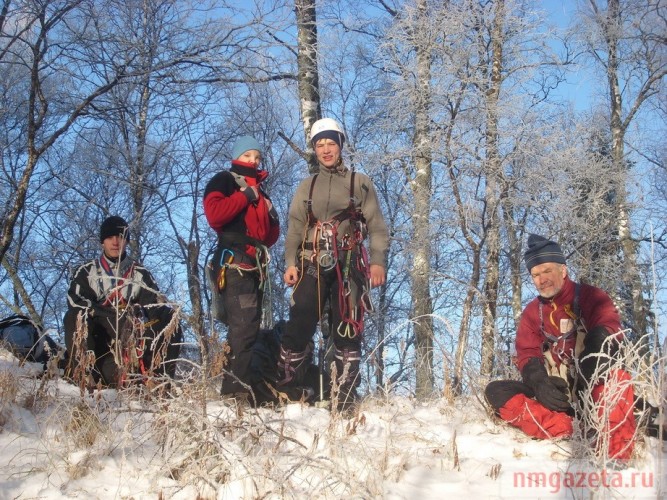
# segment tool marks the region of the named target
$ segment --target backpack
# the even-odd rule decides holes
[[[260,378],[267,381],[271,384],[275,383],[277,366],[280,355],[280,349],[285,321],[280,319],[272,329],[260,329],[252,351],[251,368]],[[319,401],[320,387],[320,372],[319,365],[315,364],[312,356],[307,362],[304,374],[303,386],[312,388],[315,394],[310,402]],[[262,390],[262,386],[255,387],[256,397],[262,401],[275,401],[275,394],[270,391]],[[323,365],[322,382],[327,399],[330,385],[330,377],[327,369]],[[311,342],[308,347],[312,354],[315,345]],[[324,359],[319,361],[324,364]]]
[[[0,345],[2,345],[13,353],[21,360],[41,363],[45,366],[51,357],[55,355],[60,349],[56,342],[49,336],[44,334],[40,326],[35,323],[29,318],[23,315],[12,315],[0,321]]]

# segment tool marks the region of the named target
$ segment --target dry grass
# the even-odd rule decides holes
[[[77,314],[76,328],[73,337],[73,344],[71,356],[66,371],[68,375],[79,388],[81,396],[83,397],[87,389],[93,386],[91,371],[95,363],[95,352],[87,350],[87,328],[84,313]]]
[[[579,426],[575,426],[575,435],[573,439],[573,454],[575,458],[580,458],[602,467],[614,463],[614,457],[610,457],[608,451],[610,435],[624,424],[616,422],[611,413],[618,404],[627,404],[624,398],[630,386],[636,396],[641,396],[656,406],[663,406],[665,402],[664,395],[664,381],[658,366],[664,363],[664,359],[654,358],[648,360],[637,345],[627,342],[622,344],[617,355],[612,358],[604,354],[594,355],[597,364],[592,379],[596,381],[601,379],[605,380],[604,391],[596,403],[592,394],[596,384],[587,384],[579,394],[578,405],[582,410]],[[635,443],[633,458],[640,460],[643,454],[645,414],[639,413],[635,415],[638,423],[633,442]],[[631,376],[630,380],[624,380],[616,375],[623,370]],[[633,407],[634,402],[629,402],[629,407]]]
[[[4,371],[0,371],[0,433],[8,423],[10,416],[10,405],[15,404],[19,390],[18,381],[16,376],[12,372],[3,370]]]
[[[212,378],[221,376],[224,372],[225,368],[228,364],[228,360],[231,349],[226,341],[221,341],[217,334],[210,337],[208,341],[209,348],[209,352],[208,375]]]
[[[18,380],[14,373],[8,370],[0,371],[0,408],[16,403],[17,396],[19,391]]]
[[[84,402],[81,402],[71,407],[71,412],[64,424],[63,428],[65,432],[65,440],[71,443],[78,448],[89,448],[93,446],[98,438],[103,433],[104,427],[98,415]]]
[[[300,418],[300,407],[293,405],[275,410],[257,409],[220,399],[219,380],[209,376],[198,366],[191,379],[178,381],[169,391],[157,391],[141,384],[113,391],[85,393],[58,399],[53,389],[58,377],[47,376],[28,385],[12,373],[0,372],[0,425],[7,405],[19,405],[25,392],[33,395],[34,403],[26,408],[38,417],[47,420],[55,439],[44,437],[50,452],[47,471],[64,470],[70,480],[93,473],[105,457],[114,452],[124,457],[150,449],[149,455],[142,455],[154,476],[171,479],[181,487],[192,487],[201,500],[225,497],[242,489],[247,498],[331,498],[338,497],[381,498],[388,482],[400,482],[408,470],[417,466],[438,464],[442,469],[466,472],[466,457],[460,454],[463,446],[455,434],[438,439],[427,424],[419,426],[409,402],[402,406],[389,398],[364,399],[352,415],[311,409]],[[460,397],[453,403],[441,399],[443,422],[456,417],[465,422],[483,417],[482,406],[471,396],[463,405]],[[632,367],[635,391],[654,397],[659,383],[652,373],[638,373],[636,354],[627,348],[617,362]],[[608,459],[600,447],[592,446],[586,432],[581,433],[575,446],[580,457],[602,462]],[[372,445],[361,441],[370,425],[383,429],[382,437]],[[604,429],[605,421],[592,419],[583,423],[587,430]],[[501,472],[500,464],[489,464],[487,476],[495,480]],[[333,405],[335,409],[338,389],[333,387]],[[414,453],[416,442],[423,451],[423,456]],[[213,352],[224,356],[223,343]],[[386,420],[377,422],[376,414],[386,415]],[[418,432],[401,433],[403,426]],[[466,412],[473,404],[478,411]]]

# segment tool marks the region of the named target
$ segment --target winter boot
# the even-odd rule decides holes
[[[355,403],[358,397],[356,390],[360,383],[360,370],[361,352],[357,350],[345,349],[341,349],[335,348],[334,358],[336,373],[336,381],[332,389],[332,400],[337,401],[337,408],[340,412],[349,413],[353,411],[355,407]]]
[[[307,349],[303,351],[295,351],[288,349],[281,345],[277,366],[277,370],[276,390],[290,401],[307,401],[314,396],[314,389],[303,385],[304,380],[304,376],[308,367],[311,362],[312,352]]]
[[[573,432],[573,419],[567,413],[550,410],[535,400],[523,394],[517,394],[507,401],[498,411],[500,417],[511,425],[518,428],[528,435],[540,439],[547,439],[571,436]]]

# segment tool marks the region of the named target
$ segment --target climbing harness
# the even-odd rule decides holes
[[[312,178],[309,191],[309,196],[306,202],[307,212],[306,232],[312,231],[312,242],[302,241],[301,256],[306,251],[311,251],[310,261],[318,270],[327,273],[335,270],[339,293],[338,301],[342,320],[337,329],[338,336],[353,338],[363,331],[364,312],[373,310],[370,294],[370,268],[368,254],[364,245],[366,230],[366,221],[362,212],[357,206],[357,201],[354,196],[355,172],[353,169],[350,176],[349,202],[347,207],[337,215],[326,221],[319,221],[312,210],[314,187],[319,174],[315,174]],[[349,231],[340,236],[339,229],[344,220],[349,222]]]
[[[574,298],[571,309],[567,303],[564,308],[566,314],[572,320],[572,324],[568,331],[559,336],[552,335],[545,330],[544,322],[543,301],[539,302],[540,329],[545,340],[542,347],[545,360],[545,366],[549,375],[560,377],[567,382],[570,387],[577,387],[578,374],[573,359],[578,356],[583,349],[583,341],[586,334],[586,328],[581,318],[581,311],[579,302],[580,284],[575,282]],[[566,352],[566,345],[569,339],[576,334],[575,348]],[[553,309],[550,314],[550,321],[553,326],[557,326],[552,317],[557,308],[556,304],[552,302]],[[569,396],[573,403],[576,399],[576,391],[571,391]],[[558,358],[560,364],[554,359],[554,355]]]
[[[119,386],[122,387],[129,385],[128,375],[132,374],[140,377],[140,382],[145,383],[149,376],[149,371],[153,368],[145,366],[144,356],[147,346],[147,341],[151,339],[146,336],[146,331],[160,320],[154,319],[149,321],[141,308],[140,314],[132,313],[127,317],[128,322],[120,337],[120,357],[122,361],[121,370],[119,376]]]
[[[562,335],[558,336],[553,335],[547,332],[544,325],[544,314],[543,309],[544,305],[542,301],[539,302],[539,310],[540,326],[541,332],[545,339],[543,347],[543,351],[551,350],[563,361],[567,358],[571,358],[575,353],[571,351],[567,353],[565,350],[566,342],[569,338],[578,333],[581,328],[585,329],[580,317],[579,295],[580,289],[579,283],[575,283],[575,295],[571,309],[568,304],[564,306],[565,312],[572,321],[572,327],[566,332],[562,332]],[[558,327],[553,320],[553,313],[557,310],[557,306],[552,300],[552,305],[553,309],[550,315],[550,321],[552,325]]]
[[[258,287],[262,297],[262,310],[261,327],[266,328],[272,328],[273,322],[271,281],[269,273],[270,254],[268,248],[257,240],[244,234],[227,232],[219,234],[219,239],[212,256],[207,265],[207,270],[213,294],[212,300],[214,317],[221,321],[226,323],[226,314],[224,310],[222,301],[217,300],[226,286],[230,272],[236,272],[240,275],[247,273],[257,273],[259,281]],[[248,245],[255,249],[254,260],[245,250]]]

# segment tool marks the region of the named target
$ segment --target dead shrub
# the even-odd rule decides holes
[[[5,405],[17,403],[16,402],[18,391],[18,382],[15,375],[8,371],[0,371],[0,405],[2,405],[0,408],[4,408]]]
[[[99,417],[85,402],[80,402],[73,406],[67,422],[64,427],[68,440],[76,446],[82,448],[87,448],[92,446],[103,431],[104,427]]]

